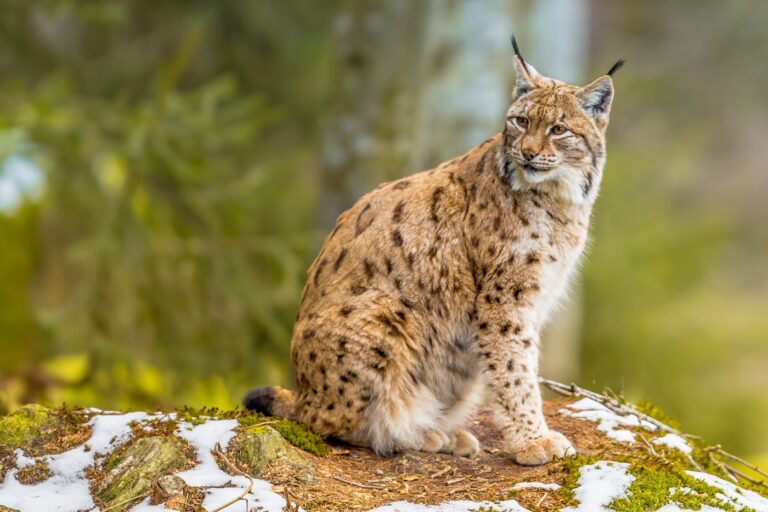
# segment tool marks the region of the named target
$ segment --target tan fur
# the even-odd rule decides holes
[[[604,137],[613,90],[610,77],[603,77],[584,89],[542,77],[518,60],[518,88],[503,132],[438,168],[382,185],[366,195],[340,217],[309,270],[291,346],[298,386],[296,397],[276,399],[293,407],[288,415],[310,426],[316,433],[371,447],[381,454],[406,449],[453,452],[470,457],[480,449],[476,439],[463,428],[487,385],[508,450],[520,464],[540,464],[566,454],[572,446],[561,434],[549,430],[542,414],[538,384],[539,332],[565,290],[585,244],[591,210],[601,178],[605,152]],[[552,126],[563,125],[565,136],[554,136]]]

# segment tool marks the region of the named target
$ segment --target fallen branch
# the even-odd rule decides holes
[[[626,415],[633,415],[652,424],[658,428],[669,433],[680,434],[677,430],[662,422],[627,405],[622,403],[614,398],[605,395],[581,388],[573,384],[566,384],[543,378],[539,378],[540,383],[552,390],[566,396],[580,396],[589,398],[605,406],[614,412]]]
[[[625,415],[633,415],[652,424],[663,431],[691,438],[696,437],[683,434],[670,426],[621,402],[615,398],[588,390],[572,384],[567,384],[544,378],[539,378],[539,382],[547,388],[565,396],[576,397],[585,397],[600,403],[614,412]],[[740,478],[755,485],[759,485],[768,488],[768,482],[753,478],[736,468],[716,458],[715,454],[738,463],[768,479],[768,473],[749,463],[741,458],[723,450],[720,445],[703,449],[710,461],[721,470],[723,474],[731,480],[738,483]],[[698,471],[703,471],[702,467],[690,454],[686,454],[689,461]],[[649,448],[653,450],[649,443],[643,438]]]

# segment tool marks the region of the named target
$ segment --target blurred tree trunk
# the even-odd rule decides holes
[[[350,1],[337,21],[338,39],[335,96],[327,124],[324,149],[321,203],[318,217],[321,228],[329,229],[337,215],[379,182],[431,167],[463,152],[501,130],[514,79],[509,35],[517,31],[525,54],[541,71],[567,81],[581,81],[587,41],[587,0],[545,0],[537,2],[500,0],[433,0],[414,2],[391,0]],[[578,288],[569,307],[559,313],[546,333],[544,371],[551,378],[572,379],[578,374],[580,306]]]
[[[404,2],[400,0],[377,0],[355,1],[349,0],[341,10],[336,23],[337,39],[334,92],[324,135],[322,188],[318,219],[323,230],[331,227],[337,215],[375,184],[405,174],[411,157],[412,113],[418,102],[420,74],[419,50],[423,43],[426,11],[429,5],[425,2]]]
[[[525,38],[524,54],[542,73],[564,81],[579,83],[585,81],[586,53],[588,49],[589,19],[589,0],[539,0],[531,5],[527,25],[530,29],[522,34]],[[557,380],[572,381],[579,376],[581,337],[581,321],[583,317],[583,289],[577,278],[573,284],[567,306],[556,312],[552,321],[543,334],[542,374]]]

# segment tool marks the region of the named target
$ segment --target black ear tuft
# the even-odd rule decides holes
[[[613,74],[623,67],[626,61],[622,58],[617,61],[610,69],[606,74],[609,76],[613,76]]]
[[[530,72],[524,59],[519,50],[516,39],[514,35],[512,35],[510,40],[515,54],[520,60],[526,72],[530,74]]]

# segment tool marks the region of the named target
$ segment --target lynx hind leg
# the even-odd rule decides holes
[[[482,378],[479,376],[467,384],[461,397],[445,412],[440,424],[444,430],[451,433],[452,441],[452,447],[451,452],[458,456],[473,457],[479,453],[481,446],[476,437],[471,433],[465,427],[475,413],[478,405],[483,399],[484,384]]]
[[[471,457],[479,452],[480,444],[472,434],[463,428],[467,418],[473,412],[477,402],[481,397],[481,385],[470,386],[462,399],[453,404],[447,411],[445,407],[425,385],[418,385],[409,392],[400,394],[394,393],[371,408],[356,437],[365,439],[375,452],[381,454],[390,454],[394,452],[409,450],[430,452],[453,453],[457,455]]]
[[[393,391],[387,397],[379,396],[377,402],[372,404],[354,437],[363,440],[378,454],[387,455],[397,452],[410,450],[417,451],[440,452],[450,449],[452,439],[448,432],[440,427],[439,422],[442,417],[442,404],[424,384],[408,388],[393,386]]]

